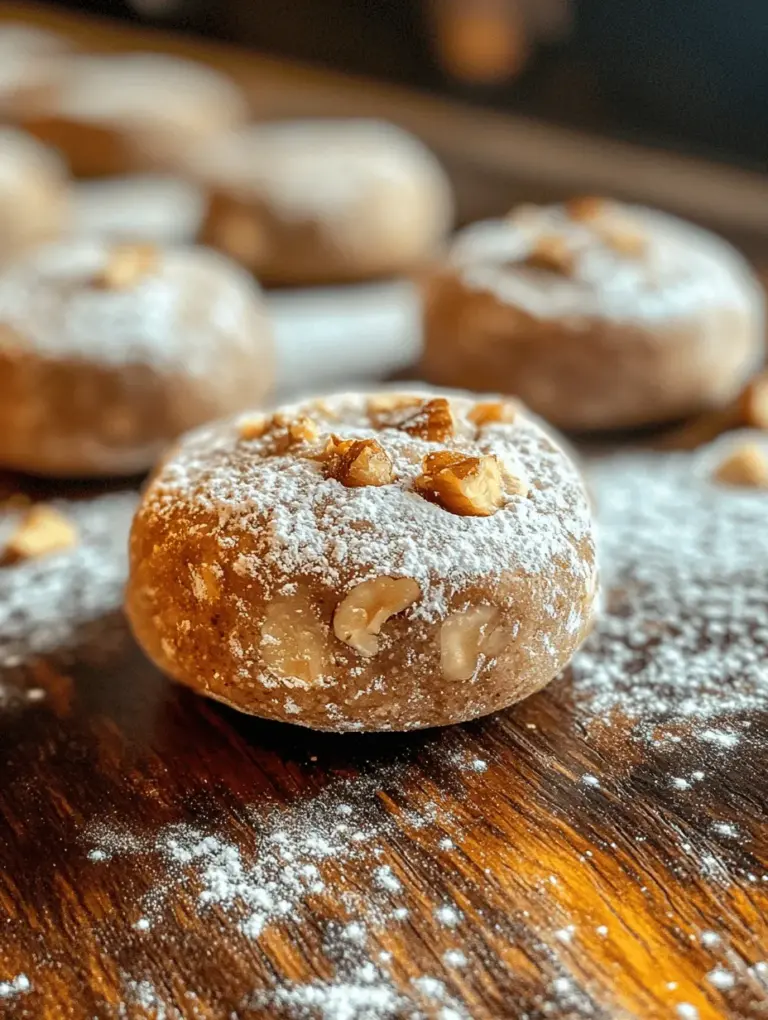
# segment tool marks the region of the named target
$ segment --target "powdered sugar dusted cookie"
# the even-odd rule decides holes
[[[235,83],[225,75],[205,65],[164,54],[130,53],[99,56],[79,56],[57,60],[50,87],[40,90],[24,103],[23,125],[31,132],[62,150],[76,175],[98,176],[167,166],[190,146],[199,142],[209,144],[213,137],[243,122],[248,114],[247,102]]]
[[[724,241],[689,224],[657,212],[598,199],[578,199],[559,207],[521,207],[504,219],[476,224],[458,235],[447,266],[435,273],[427,286],[424,373],[433,382],[481,389],[496,388],[520,395],[532,408],[559,426],[578,429],[602,429],[640,425],[672,419],[730,401],[764,355],[764,295],[744,259]]]
[[[18,22],[2,22],[0,26],[0,114],[5,118],[16,119],[27,97],[32,96],[40,89],[50,86],[52,66],[56,58],[67,52],[69,48],[68,42],[61,36],[52,31]]]
[[[12,128],[0,128],[0,263],[6,262],[32,246],[61,236],[69,225],[71,218],[71,191],[66,168],[56,153],[27,134]]]
[[[447,177],[434,156],[414,137],[388,123],[371,120],[316,120],[253,125],[219,140],[216,146],[201,147],[185,164],[187,171],[207,185],[212,198],[202,239],[248,265],[262,281],[287,284],[344,282],[407,272],[435,255],[452,224],[453,204]]]
[[[401,730],[453,723],[497,710],[540,689],[564,667],[588,630],[596,589],[595,554],[589,508],[581,479],[571,461],[526,414],[510,404],[427,393],[348,395],[283,408],[273,416],[249,415],[203,429],[186,438],[153,478],[133,525],[127,608],[137,638],[154,661],[177,680],[246,712],[328,730]]]
[[[68,240],[39,248],[0,273],[0,465],[5,468],[56,476],[126,475],[148,469],[170,441],[189,428],[253,404],[270,387],[273,372],[271,334],[257,286],[243,270],[216,253],[200,248],[160,248],[136,245],[113,245],[93,240]]]

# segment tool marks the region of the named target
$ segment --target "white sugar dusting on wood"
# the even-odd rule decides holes
[[[713,485],[697,469],[697,458],[681,454],[663,455],[623,455],[597,464],[592,473],[598,509],[598,540],[604,583],[608,592],[608,612],[574,663],[574,691],[579,709],[588,717],[608,720],[614,711],[648,726],[655,721],[688,720],[697,723],[765,707],[768,702],[768,533],[768,498],[765,493]],[[709,725],[700,731],[700,739],[720,749],[735,747],[740,737],[729,728],[721,730]]]

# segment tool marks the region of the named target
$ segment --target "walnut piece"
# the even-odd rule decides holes
[[[380,486],[390,484],[395,478],[391,459],[378,442],[372,439],[342,440],[337,435],[332,435],[321,457],[324,463],[326,477],[334,478],[346,487]]]
[[[579,222],[588,222],[596,219],[602,216],[608,207],[608,202],[603,198],[595,196],[577,196],[565,202],[565,209],[570,219]]]
[[[607,220],[595,224],[594,230],[603,243],[619,254],[630,257],[637,257],[643,254],[647,246],[647,238],[639,228],[623,219]]]
[[[494,656],[499,654],[508,643],[507,637],[499,625],[500,611],[493,606],[484,605],[471,607],[453,614],[442,624],[440,632],[440,653],[442,674],[449,680],[459,681],[471,679],[477,668],[481,656]]]
[[[284,681],[293,681],[300,686],[312,684],[329,674],[332,663],[326,627],[316,615],[308,599],[301,595],[274,599],[268,604],[261,630],[260,652],[265,665]]]
[[[744,391],[740,400],[743,419],[743,424],[748,427],[764,430],[768,430],[768,372],[763,372],[750,381]]]
[[[575,258],[573,252],[564,238],[554,235],[545,235],[536,239],[532,248],[524,259],[522,264],[530,268],[542,270],[564,276],[572,275],[575,265]]]
[[[403,419],[404,413],[422,405],[423,401],[420,397],[411,394],[395,393],[382,393],[369,398],[367,405],[367,412],[373,426],[377,428],[396,427]]]
[[[156,246],[151,244],[125,244],[114,246],[110,251],[105,265],[98,275],[96,281],[97,286],[110,290],[127,290],[139,282],[146,276],[157,271],[159,264],[159,252]]]
[[[397,578],[384,576],[357,584],[336,608],[333,619],[333,629],[337,638],[360,653],[363,657],[371,657],[377,654],[379,647],[379,635],[382,627],[391,617],[403,611],[418,600],[421,594],[419,584],[411,578]]]
[[[492,424],[508,424],[514,421],[517,409],[511,401],[477,402],[467,414],[468,419],[479,428]]]
[[[454,435],[454,420],[449,401],[443,397],[438,397],[425,402],[417,409],[400,420],[396,427],[417,438],[433,442],[443,442],[450,438]]]
[[[52,554],[72,547],[77,543],[78,537],[76,528],[67,518],[54,508],[45,504],[36,504],[26,513],[9,539],[0,556],[0,564],[7,565]]]
[[[733,486],[768,489],[768,457],[762,447],[756,443],[745,442],[731,450],[727,456],[718,464],[713,473],[714,479],[723,484]]]
[[[498,459],[492,455],[475,457],[448,451],[443,451],[424,457],[422,474],[415,479],[414,487],[421,495],[450,512],[462,516],[491,516],[504,504],[504,483],[502,467]]]
[[[263,415],[249,417],[241,421],[239,425],[239,435],[241,439],[248,441],[260,438],[265,435],[271,426],[271,419]]]

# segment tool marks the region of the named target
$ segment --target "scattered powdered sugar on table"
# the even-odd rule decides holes
[[[121,606],[127,571],[127,546],[130,523],[138,499],[135,493],[116,493],[88,500],[57,500],[53,505],[75,524],[79,537],[78,544],[70,550],[42,558],[29,560],[0,570],[0,667],[15,667],[32,657],[72,648],[85,628]]]
[[[629,454],[600,461],[591,470],[598,510],[598,540],[604,585],[609,594],[607,611],[590,640],[574,661],[574,693],[579,706],[591,715],[607,719],[616,710],[641,723],[684,717],[700,721],[767,706],[768,698],[768,498],[764,492],[714,485],[704,474],[700,457],[681,454]],[[735,733],[707,728],[700,738],[722,748],[734,746],[740,738]]]
[[[0,999],[5,999],[29,992],[31,989],[31,983],[26,974],[20,973],[13,978],[7,981],[0,981]]]

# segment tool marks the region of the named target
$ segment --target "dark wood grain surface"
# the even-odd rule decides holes
[[[316,1018],[327,1020],[590,1017],[605,1018],[748,1018],[768,1015],[767,970],[766,716],[754,711],[719,720],[717,732],[741,734],[736,747],[705,741],[680,719],[640,743],[620,709],[605,724],[575,703],[568,674],[536,697],[493,718],[449,730],[400,736],[327,736],[247,718],[172,686],[150,666],[133,643],[119,612],[110,611],[73,638],[73,647],[1,673],[0,730],[0,1016],[12,1018]],[[680,790],[673,779],[694,774],[703,780]]]

